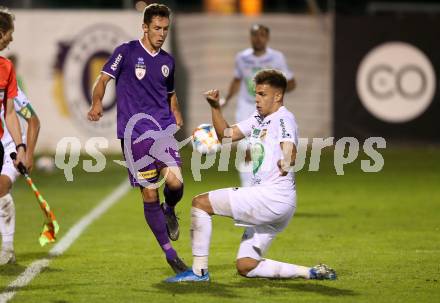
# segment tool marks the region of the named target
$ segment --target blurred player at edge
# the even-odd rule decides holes
[[[11,263],[15,263],[15,256],[13,244],[15,228],[15,208],[13,198],[10,192],[12,185],[20,174],[15,167],[9,155],[15,151],[15,145],[7,129],[6,128],[1,141],[5,151],[4,162],[0,177],[0,230],[2,237],[2,248],[0,256],[0,265]],[[18,95],[14,100],[14,107],[18,115],[28,123],[27,137],[23,131],[23,141],[27,141],[27,148],[25,166],[31,170],[33,163],[33,158],[40,127],[40,122],[27,97],[19,87],[18,90]],[[3,109],[1,113],[3,118]]]
[[[250,30],[250,35],[251,47],[239,52],[236,56],[235,63],[234,77],[230,83],[229,90],[225,98],[220,98],[220,106],[226,105],[235,94],[239,92],[235,117],[237,123],[246,119],[255,111],[255,88],[253,78],[258,71],[262,69],[269,68],[277,69],[284,73],[287,79],[287,84],[286,93],[294,90],[296,86],[296,81],[288,67],[284,56],[280,51],[267,47],[269,39],[269,27],[259,24],[254,24]],[[240,174],[241,186],[250,186],[252,175],[249,165],[249,157],[247,157],[245,162],[240,164],[239,172]]]
[[[129,171],[130,184],[134,187],[140,187],[143,200],[145,218],[152,231],[165,254],[167,262],[176,273],[186,270],[186,266],[173,248],[168,238],[175,241],[179,235],[179,228],[174,208],[183,196],[183,185],[180,168],[181,162],[177,146],[177,141],[173,138],[154,140],[144,140],[138,143],[134,143],[136,139],[149,131],[159,133],[157,127],[151,120],[143,119],[134,126],[132,138],[124,138],[124,133],[130,118],[139,113],[148,114],[159,124],[163,130],[170,126],[179,127],[183,125],[182,117],[174,88],[174,71],[175,67],[174,58],[161,48],[168,34],[170,23],[170,11],[167,6],[155,3],[147,6],[144,11],[143,18],[143,37],[139,40],[135,40],[119,45],[105,65],[93,89],[92,98],[93,102],[87,118],[92,121],[98,121],[103,114],[102,101],[107,83],[114,78],[116,82],[117,106],[117,131],[126,160],[131,159],[136,161],[146,156],[156,159],[153,163],[147,164],[134,175]],[[165,177],[165,184],[164,191],[165,203],[160,206],[158,188],[141,185],[147,181],[149,185],[158,182],[160,176]],[[168,161],[159,161],[154,153],[156,144],[169,145],[163,150]],[[126,153],[129,146],[132,151],[132,156]]]
[[[206,93],[206,97],[211,107],[213,124],[219,138],[230,137],[233,142],[247,137],[250,141],[253,170],[253,186],[246,187],[219,189],[193,197],[191,213],[191,225],[193,264],[192,268],[165,281],[170,282],[181,282],[186,281],[197,282],[209,280],[208,259],[212,228],[212,215],[218,215],[233,218],[237,225],[246,227],[237,255],[236,266],[238,273],[245,277],[324,279],[336,279],[336,273],[326,265],[321,264],[314,267],[308,267],[280,262],[263,258],[275,236],[286,228],[293,216],[296,208],[296,191],[293,167],[297,153],[298,135],[297,126],[294,115],[283,106],[283,98],[287,84],[286,78],[278,70],[269,69],[258,72],[255,77],[256,89],[256,111],[245,120],[230,127],[224,118],[219,106],[219,90],[211,90]]]
[[[20,124],[14,106],[14,98],[18,95],[17,86],[17,82],[13,64],[4,57],[0,56],[0,106],[4,112],[4,118],[5,124],[10,134],[15,145],[13,149],[17,152],[17,158],[14,162],[15,167],[20,161],[27,167],[26,156],[26,146],[22,140]],[[5,49],[13,39],[14,25],[14,16],[6,7],[0,7],[0,51]],[[5,219],[9,211],[3,211],[6,209],[13,208],[12,198],[8,194],[9,190],[5,184],[0,184],[0,210],[1,208],[0,216]],[[3,144],[0,144],[0,171],[2,171],[5,154]],[[12,243],[5,243],[8,239],[3,238],[2,249],[7,250],[13,250]],[[0,125],[0,138],[2,138],[4,131],[2,122]],[[4,226],[1,226],[2,235],[5,234]]]

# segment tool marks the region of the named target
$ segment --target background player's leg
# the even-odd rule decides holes
[[[2,235],[2,247],[0,257],[0,265],[11,263],[15,262],[15,257],[13,243],[14,239],[15,225],[15,209],[14,202],[12,197],[9,193],[12,183],[9,177],[1,174],[0,179],[0,231]]]

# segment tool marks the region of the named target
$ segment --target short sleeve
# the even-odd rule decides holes
[[[279,58],[279,64],[280,64],[279,68],[285,76],[287,80],[289,80],[293,79],[294,75],[292,71],[288,68],[285,57],[284,56],[281,52]]]
[[[170,94],[174,92],[175,90],[174,84],[175,66],[174,60],[172,60],[172,63],[170,67],[170,71],[166,81],[167,91]]]
[[[247,137],[251,135],[252,129],[254,127],[252,126],[257,124],[257,116],[256,111],[252,116],[245,120],[241,121],[236,124],[235,124],[239,129],[242,133],[244,135]]]
[[[234,77],[234,78],[238,79],[242,79],[243,77],[243,73],[241,69],[240,62],[240,54],[238,54],[235,59]]]
[[[281,117],[277,120],[278,126],[277,124],[278,130],[278,141],[281,142],[291,142],[298,146],[298,132],[297,125],[294,119],[295,118],[285,117]]]
[[[6,92],[6,96],[5,100],[9,99],[14,98],[16,97],[18,93],[16,76],[15,71],[15,70],[12,64],[11,65],[11,69],[9,75],[8,83]]]
[[[23,91],[22,91],[19,86],[18,90],[18,94],[14,101],[14,105],[16,112],[19,112],[24,108],[30,103],[29,100]]]
[[[127,54],[127,44],[122,44],[115,49],[113,53],[105,64],[102,70],[103,73],[107,74],[111,77],[114,78],[118,78],[122,68],[123,62]]]

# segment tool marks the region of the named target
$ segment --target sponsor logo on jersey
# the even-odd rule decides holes
[[[71,119],[74,125],[85,134],[90,135],[97,135],[112,136],[116,130],[116,94],[114,81],[110,81],[106,89],[106,93],[103,100],[103,105],[104,115],[98,123],[89,123],[86,113],[88,112],[92,101],[91,96],[92,87],[103,66],[114,51],[116,47],[131,38],[125,32],[118,27],[111,24],[95,24],[85,28],[81,31],[75,32],[73,37],[69,37],[64,41],[59,41],[58,50],[56,57],[54,83],[54,97],[60,114],[68,119]],[[110,67],[112,71],[117,71],[123,59],[122,54],[118,54]]]
[[[280,119],[280,125],[282,134],[281,135],[282,138],[290,138],[292,137],[290,133],[287,132],[286,127],[284,121],[284,119]]]
[[[118,55],[115,59],[112,65],[111,64],[111,69],[114,71],[116,71],[120,62],[122,59],[122,54],[118,54]]]

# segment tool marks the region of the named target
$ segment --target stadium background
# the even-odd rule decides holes
[[[346,166],[344,176],[337,176],[334,166],[334,147],[323,150],[318,171],[303,170],[297,174],[299,201],[298,211],[288,229],[278,237],[269,253],[270,258],[311,265],[319,261],[327,262],[338,270],[340,280],[331,282],[246,280],[235,274],[233,262],[241,232],[225,219],[215,218],[210,264],[215,280],[208,286],[181,287],[167,286],[160,282],[171,273],[161,261],[161,252],[146,228],[141,209],[138,192],[133,190],[91,226],[64,255],[58,257],[27,287],[7,287],[33,262],[47,256],[48,248],[39,248],[36,242],[42,219],[31,194],[22,179],[17,182],[14,190],[17,212],[16,250],[18,265],[0,268],[0,286],[6,291],[17,290],[16,302],[141,302],[150,297],[156,302],[291,302],[419,302],[440,300],[438,284],[440,241],[440,181],[438,68],[439,64],[438,27],[440,7],[435,1],[355,1],[205,1],[163,1],[175,11],[174,22],[166,47],[176,57],[178,68],[176,76],[177,90],[185,117],[185,129],[178,135],[182,138],[190,135],[192,128],[211,119],[201,94],[205,89],[217,87],[225,93],[233,74],[234,57],[237,51],[249,46],[249,26],[255,22],[266,23],[271,29],[270,47],[283,51],[298,81],[298,88],[287,96],[286,105],[296,114],[302,139],[354,136],[362,143],[369,136],[381,136],[387,139],[387,148],[380,150],[385,160],[383,171],[368,174],[362,171],[360,161],[370,159],[361,152],[357,160]],[[119,42],[140,37],[141,12],[136,11],[134,1],[108,1],[0,0],[0,4],[11,7],[16,14],[16,29],[13,42],[4,54],[16,54],[19,60],[17,70],[42,122],[38,152],[53,154],[60,139],[67,136],[79,138],[83,148],[90,137],[105,136],[111,145],[101,151],[118,154],[110,159],[120,159],[119,146],[115,138],[113,97],[107,97],[107,120],[95,127],[85,120],[91,86],[105,59]],[[37,170],[33,172],[34,179],[56,213],[61,226],[60,240],[70,228],[122,182],[126,182],[125,170],[108,160],[106,169],[99,173],[85,173],[80,165],[74,169],[74,182],[67,182],[59,169],[49,174]],[[391,56],[385,56],[376,78],[367,77],[370,92],[383,107],[368,110],[358,88],[361,66],[377,46],[396,41],[404,42],[418,49],[416,56],[399,56],[401,67],[411,66],[410,73],[401,75]],[[182,228],[188,231],[190,199],[193,195],[215,188],[238,185],[238,177],[231,164],[228,172],[219,172],[216,165],[202,172],[202,182],[195,182],[189,168],[191,149],[184,149],[185,196],[179,207]],[[184,231],[176,246],[186,260],[191,260],[189,233]],[[402,104],[389,108],[397,99],[415,109],[412,116],[392,122],[385,117],[406,111]],[[234,119],[234,102],[224,110],[229,122]],[[389,93],[397,98],[384,99]]]
[[[298,83],[297,89],[286,97],[287,108],[295,112],[303,138],[338,136],[352,136],[364,139],[369,136],[383,136],[388,140],[400,142],[439,142],[440,130],[436,118],[440,113],[438,94],[435,85],[437,72],[434,73],[434,94],[426,109],[408,121],[393,123],[386,121],[366,110],[360,99],[356,84],[357,73],[363,59],[377,46],[394,41],[408,42],[426,55],[433,66],[438,66],[437,21],[437,6],[433,3],[400,5],[396,2],[364,2],[353,5],[346,1],[169,1],[169,5],[175,10],[174,23],[165,48],[173,53],[178,65],[176,77],[177,90],[186,121],[184,130],[179,133],[180,138],[187,137],[195,126],[210,120],[209,112],[202,97],[202,92],[210,88],[218,88],[225,94],[233,76],[234,58],[237,52],[249,46],[249,26],[258,21],[271,27],[270,47],[281,50],[285,55],[289,66],[294,72]],[[138,38],[141,33],[141,3],[136,11],[133,1],[24,1],[1,1],[15,9],[16,19],[15,40],[5,54],[15,53],[18,58],[17,71],[23,80],[25,89],[42,119],[63,127],[49,127],[43,123],[38,150],[53,152],[61,137],[70,136],[79,138],[83,145],[91,136],[104,136],[111,142],[107,152],[118,151],[119,146],[115,138],[115,95],[107,96],[105,118],[97,124],[86,123],[85,114],[89,106],[91,86],[103,63],[116,45],[124,41]],[[409,72],[402,81],[403,89],[413,93],[424,89],[422,81],[426,75]],[[373,83],[379,91],[395,90],[394,74],[378,73]],[[235,102],[226,108],[225,114],[229,121],[234,121]],[[412,99],[402,106],[418,103],[417,99]],[[401,25],[410,23],[405,30]],[[379,19],[389,21],[380,23]]]

